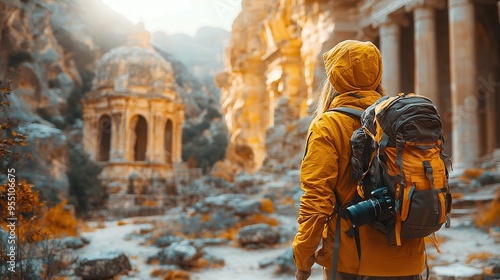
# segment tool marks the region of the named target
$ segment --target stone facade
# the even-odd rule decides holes
[[[490,154],[500,147],[500,126],[496,120],[500,119],[500,115],[496,109],[500,104],[500,59],[498,55],[500,48],[500,29],[498,15],[495,10],[496,1],[451,0],[445,1],[407,0],[403,1],[361,1],[362,19],[359,26],[364,30],[370,30],[374,35],[368,38],[378,40],[384,56],[384,76],[383,81],[391,95],[401,91],[412,91],[429,97],[436,103],[443,118],[446,136],[448,152],[452,155],[455,171],[461,171],[467,168],[477,167],[480,158],[486,154]],[[403,71],[402,67],[413,67],[413,74]],[[400,74],[408,75],[409,79],[405,80]],[[398,77],[395,81],[386,77]],[[403,36],[402,32],[413,36]],[[386,52],[387,47],[392,50]],[[407,54],[400,54],[404,50]],[[393,32],[388,32],[389,27]]]
[[[266,153],[262,148],[267,128],[274,125],[285,124],[305,116],[308,110],[316,101],[316,93],[325,76],[321,55],[340,41],[347,39],[371,40],[381,49],[384,66],[382,82],[390,96],[402,92],[414,92],[430,97],[437,105],[444,122],[447,154],[451,153],[456,171],[477,166],[479,158],[500,148],[500,114],[497,109],[500,105],[500,29],[497,9],[498,1],[448,0],[431,1],[425,0],[364,0],[352,1],[278,0],[266,2],[267,7],[244,0],[242,11],[233,25],[233,36],[226,55],[226,67],[219,84],[222,91],[222,102],[233,138],[228,146],[246,147],[252,155],[240,168],[248,172],[258,170]],[[233,104],[247,105],[250,100],[255,100],[259,105],[248,110],[248,114]],[[253,79],[241,79],[241,73],[253,72]],[[254,16],[257,9],[265,9],[268,13]],[[228,149],[228,160],[232,159],[234,150]],[[253,88],[252,94],[236,96]]]
[[[83,113],[84,127],[84,146],[93,159],[103,164],[102,178],[112,194],[133,194],[156,195],[166,193],[165,185],[173,179],[174,166],[181,162],[182,140],[182,127],[184,120],[184,108],[175,88],[173,70],[170,64],[149,45],[149,33],[144,30],[143,26],[139,25],[136,31],[129,36],[127,45],[113,49],[103,55],[97,65],[92,90],[85,96]]]

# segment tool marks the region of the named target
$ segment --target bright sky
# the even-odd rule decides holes
[[[134,24],[142,20],[147,30],[151,32],[159,31],[163,31],[170,35],[177,33],[185,33],[189,35],[194,36],[197,30],[203,26],[220,27],[231,32],[231,25],[235,18],[241,10],[241,0],[101,0],[107,5],[133,22]]]

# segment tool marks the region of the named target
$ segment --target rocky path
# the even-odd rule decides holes
[[[146,238],[136,234],[143,230],[147,231],[150,227],[150,224],[144,223],[145,218],[132,218],[121,220],[120,224],[116,221],[111,221],[105,222],[99,226],[95,222],[88,225],[96,230],[81,234],[90,240],[90,244],[85,247],[75,251],[79,258],[83,258],[101,253],[105,251],[122,251],[129,257],[133,270],[128,276],[121,276],[120,279],[152,279],[151,273],[156,270],[162,267],[159,265],[146,263],[147,258],[157,253],[159,249],[153,246],[148,246],[144,244]],[[215,280],[232,279],[242,280],[249,279],[271,280],[291,279],[291,275],[275,275],[276,266],[272,265],[260,269],[259,263],[263,261],[276,259],[284,250],[288,245],[283,245],[266,249],[248,250],[231,245],[215,246],[205,246],[205,251],[210,254],[225,260],[225,266],[221,268],[217,268],[191,272],[191,279]],[[321,270],[319,266],[315,266],[310,280],[317,280],[321,279]],[[164,217],[148,217],[147,220],[152,221],[156,219],[161,219]],[[288,224],[294,219],[284,218],[283,223]],[[140,225],[136,222],[141,219]]]
[[[443,228],[438,232],[441,254],[437,253],[433,246],[429,243],[427,249],[431,271],[431,279],[500,279],[492,276],[483,276],[500,272],[500,241],[498,236],[477,228],[474,222],[484,209],[485,205],[493,199],[496,188],[489,188],[467,194],[455,201],[451,228]],[[106,251],[122,250],[129,258],[133,269],[128,276],[123,276],[118,279],[154,279],[150,273],[165,267],[158,264],[147,264],[146,260],[157,253],[160,249],[149,244],[147,232],[152,228],[155,221],[167,221],[166,215],[143,218],[131,218],[120,221],[107,221],[98,226],[98,222],[88,224],[96,230],[82,234],[91,241],[89,245],[75,251],[80,258]],[[213,268],[191,271],[191,279],[215,280],[224,279],[236,279],[240,280],[251,279],[269,280],[274,279],[294,279],[293,275],[275,275],[277,265],[273,264],[261,268],[262,263],[268,260],[276,260],[290,244],[290,235],[287,242],[265,249],[243,249],[231,243],[217,246],[212,245],[203,247],[206,252],[225,261],[225,266],[218,268]],[[296,217],[289,215],[272,215],[280,221],[281,228],[291,229],[292,234],[296,227]],[[314,266],[311,280],[321,280],[321,271],[319,266]]]
[[[500,244],[495,242],[494,238],[484,231],[478,229],[472,225],[470,219],[463,218],[453,219],[454,227],[447,229],[442,229],[438,235],[442,241],[440,247],[442,253],[438,254],[432,246],[428,246],[429,262],[432,268],[441,274],[461,276],[480,273],[488,265],[484,260],[476,259],[468,263],[469,258],[474,255],[494,255],[500,253]],[[147,258],[158,252],[158,248],[144,245],[145,239],[133,234],[148,228],[148,224],[134,224],[134,218],[123,220],[124,225],[119,226],[117,222],[106,222],[104,227],[88,233],[82,234],[91,240],[90,245],[78,250],[78,255],[82,257],[104,251],[121,250],[129,257],[133,270],[128,276],[123,276],[119,279],[152,279],[151,272],[162,267],[158,265],[150,265],[146,263]],[[191,272],[192,279],[214,280],[225,279],[236,279],[240,280],[251,279],[269,280],[274,279],[294,279],[291,275],[275,275],[276,266],[272,265],[264,268],[259,267],[260,262],[271,259],[276,259],[283,251],[287,245],[283,245],[269,249],[247,250],[230,245],[221,246],[206,246],[204,250],[215,256],[225,259],[225,267]],[[321,271],[319,266],[314,266],[311,280],[321,280]]]
[[[292,275],[279,275],[275,274],[276,267],[272,266],[264,268],[259,268],[259,262],[266,259],[275,259],[284,251],[284,247],[270,249],[252,250],[246,250],[239,248],[227,246],[223,246],[221,247],[209,247],[205,249],[210,253],[225,259],[226,264],[223,268],[207,270],[198,272],[192,274],[192,279],[207,280],[229,279],[246,280],[252,280],[256,279],[265,280],[270,280],[274,279],[279,280],[288,280],[294,278]],[[310,279],[313,280],[322,280],[320,266],[315,266]]]
[[[149,229],[151,224],[137,224],[133,222],[138,219],[131,218],[121,221],[123,225],[119,225],[117,221],[110,221],[106,222],[102,225],[97,226],[97,223],[90,223],[89,227],[97,227],[95,231],[83,233],[82,236],[87,238],[91,241],[89,245],[75,251],[80,258],[90,257],[103,252],[116,251],[123,251],[130,261],[132,266],[133,271],[130,273],[130,277],[123,277],[123,279],[151,279],[150,275],[155,267],[146,263],[147,258],[158,252],[158,248],[151,246],[144,246],[144,238],[135,237],[134,233],[138,233],[143,229]],[[159,219],[162,217],[149,217],[149,220]]]

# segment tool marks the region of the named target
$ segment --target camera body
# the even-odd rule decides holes
[[[389,194],[387,187],[381,187],[371,192],[372,198],[365,200],[353,205],[347,207],[345,215],[351,222],[353,226],[358,227],[365,224],[370,223],[376,220],[386,220],[394,215],[394,208],[395,202],[393,198]]]

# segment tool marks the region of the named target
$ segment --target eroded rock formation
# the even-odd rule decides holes
[[[383,59],[384,69],[382,84],[390,96],[402,92],[414,92],[433,99],[444,118],[445,138],[454,158],[455,174],[478,165],[480,156],[492,153],[499,148],[498,133],[500,127],[493,121],[499,118],[499,111],[494,109],[498,101],[498,91],[494,77],[498,77],[498,61],[497,56],[500,37],[496,31],[498,26],[497,1],[482,2],[453,0],[443,1],[405,0],[399,1],[381,0],[274,0],[266,3],[267,15],[259,22],[255,22],[255,11],[262,7],[260,2],[243,1],[243,10],[234,24],[231,43],[226,53],[226,70],[217,78],[222,89],[222,102],[232,137],[226,158],[240,169],[251,173],[260,167],[266,150],[262,149],[263,137],[268,127],[288,123],[306,115],[308,108],[315,102],[315,93],[324,79],[323,63],[321,55],[340,41],[347,39],[370,40],[379,46]],[[253,109],[252,105],[257,99],[261,105]],[[250,109],[242,109],[240,104],[248,104]],[[461,44],[466,41],[484,43]],[[251,91],[251,96],[244,95]]]
[[[11,80],[10,111],[8,115],[13,122],[13,128],[21,127],[27,134],[29,145],[25,151],[33,154],[33,159],[19,171],[22,178],[27,180],[43,191],[50,189],[50,198],[55,199],[59,192],[68,195],[69,184],[66,172],[75,166],[67,146],[82,142],[82,109],[81,100],[91,89],[97,62],[105,53],[112,49],[125,44],[127,35],[133,30],[133,24],[122,16],[113,11],[99,0],[55,0],[51,1],[33,0],[0,1],[0,25],[2,32],[0,39],[0,80],[3,87]],[[172,53],[168,53],[159,46],[155,46],[155,50],[172,63],[172,67],[175,72],[175,81],[168,81],[170,86],[174,85],[186,108],[187,125],[183,141],[186,147],[182,156],[182,160],[192,159],[193,167],[209,168],[213,163],[224,156],[227,134],[219,108],[219,91],[214,85],[212,72],[202,71],[206,75],[202,77],[194,76],[192,69],[206,69],[196,65],[201,61],[191,61],[188,68]],[[211,57],[216,50],[220,49],[229,35],[213,28],[205,28],[197,34],[196,39],[201,42],[209,42],[212,48],[206,57]],[[138,83],[133,79],[128,79],[129,84]],[[219,65],[210,65],[212,70]],[[168,40],[176,40],[166,35]],[[154,84],[159,87],[165,84]],[[179,161],[181,156],[177,155]]]
[[[120,40],[120,36],[127,27],[127,21],[116,14],[110,14],[108,19],[116,22],[105,29],[110,33],[104,38],[96,35],[95,29],[106,23],[98,19],[104,9],[99,1],[43,1],[39,0],[27,1],[14,0],[0,2],[0,25],[2,29],[0,59],[0,78],[5,86],[11,80],[11,91],[15,94],[9,95],[11,118],[15,127],[19,126],[27,134],[30,145],[26,150],[33,155],[33,160],[19,172],[24,178],[37,183],[37,187],[43,189],[51,189],[56,197],[58,192],[68,193],[68,180],[66,175],[68,159],[65,130],[70,130],[75,123],[73,118],[78,111],[77,102],[73,102],[89,79],[89,71],[101,48]],[[94,8],[95,14],[90,18],[90,7]],[[92,18],[91,25],[86,21]]]
[[[242,2],[242,11],[233,24],[232,38],[226,52],[225,71],[217,76],[217,84],[222,89],[221,96],[222,107],[231,136],[230,143],[226,154],[227,166],[237,166],[236,171],[254,172],[262,166],[267,150],[265,146],[267,129],[273,126],[288,125],[308,114],[308,109],[315,99],[315,91],[324,78],[322,59],[320,55],[339,41],[356,36],[355,9],[342,1],[311,1],[301,0],[247,1]],[[283,128],[288,132],[290,128]]]

